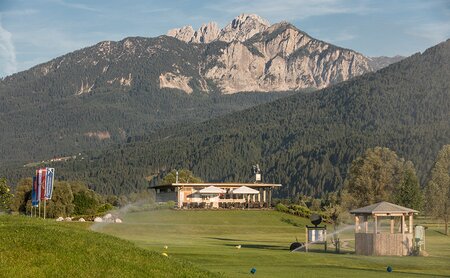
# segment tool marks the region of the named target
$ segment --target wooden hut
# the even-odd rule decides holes
[[[245,207],[252,208],[263,208],[271,207],[272,191],[276,188],[281,187],[281,184],[255,183],[217,183],[175,183],[155,186],[151,188],[156,190],[156,202],[166,202],[172,200],[176,202],[179,208],[215,208],[219,207],[226,208],[230,207],[241,208]]]
[[[353,210],[349,212],[355,215],[355,251],[357,255],[374,255],[381,256],[385,255],[396,256],[401,256],[408,255],[412,252],[414,238],[413,223],[413,215],[419,211],[386,202],[382,202]],[[371,228],[369,230],[369,221],[372,221]],[[406,225],[405,219],[408,218],[409,223]]]

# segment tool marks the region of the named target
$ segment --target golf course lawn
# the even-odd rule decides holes
[[[57,222],[53,219],[46,220],[22,216],[0,215],[0,277],[165,277],[218,277],[218,275],[202,270],[192,264],[182,260],[178,260],[166,257],[160,254],[137,247],[131,242],[108,235],[89,231],[89,223],[72,222],[68,223],[62,222]]]
[[[138,246],[161,253],[165,252],[171,257],[189,261],[206,270],[222,273],[227,277],[248,277],[252,268],[256,269],[255,276],[262,277],[420,277],[428,276],[441,277],[450,277],[450,237],[442,234],[442,229],[430,227],[427,231],[427,239],[426,246],[429,257],[385,257],[357,256],[353,254],[353,236],[351,227],[340,237],[349,242],[348,247],[339,254],[332,253],[333,247],[329,244],[329,253],[323,253],[323,246],[314,246],[315,252],[289,252],[289,246],[297,236],[299,241],[305,241],[305,225],[310,224],[309,220],[275,211],[246,211],[242,210],[228,211],[202,211],[170,210],[166,209],[152,211],[128,213],[123,216],[124,224],[95,224],[92,229],[132,241]],[[389,274],[386,270],[387,266],[391,266],[394,271]],[[241,245],[240,250],[235,246]]]

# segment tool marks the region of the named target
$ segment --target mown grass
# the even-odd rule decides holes
[[[130,213],[125,215],[122,225],[111,224],[92,227],[96,230],[129,240],[146,249],[164,253],[163,246],[168,245],[168,256],[190,261],[205,270],[224,273],[228,277],[248,277],[251,268],[255,267],[257,271],[255,276],[262,277],[417,277],[431,276],[436,277],[450,277],[450,237],[444,236],[440,228],[430,227],[427,232],[427,250],[430,257],[387,257],[355,256],[351,250],[353,237],[351,228],[340,237],[350,242],[350,249],[343,250],[344,254],[324,253],[321,246],[315,246],[315,252],[289,252],[289,246],[297,236],[299,241],[304,241],[305,225],[310,224],[308,220],[274,211],[186,211],[161,210],[155,211]],[[386,270],[387,266],[392,266],[394,271],[390,274]],[[241,245],[240,250],[235,247]]]
[[[160,252],[154,252],[137,247],[131,242],[108,235],[90,231],[88,223],[59,223],[52,220],[45,220],[26,217],[0,215],[0,277],[215,277],[219,275],[202,270],[188,262],[162,256]]]

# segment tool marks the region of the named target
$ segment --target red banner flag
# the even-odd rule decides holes
[[[40,193],[39,198],[40,200],[44,200],[45,199],[46,183],[46,169],[39,169],[39,175],[40,189]]]

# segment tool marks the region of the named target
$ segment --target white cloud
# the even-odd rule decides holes
[[[5,76],[17,72],[16,51],[12,39],[12,34],[7,30],[3,28],[1,20],[1,15],[0,18],[0,76]]]

